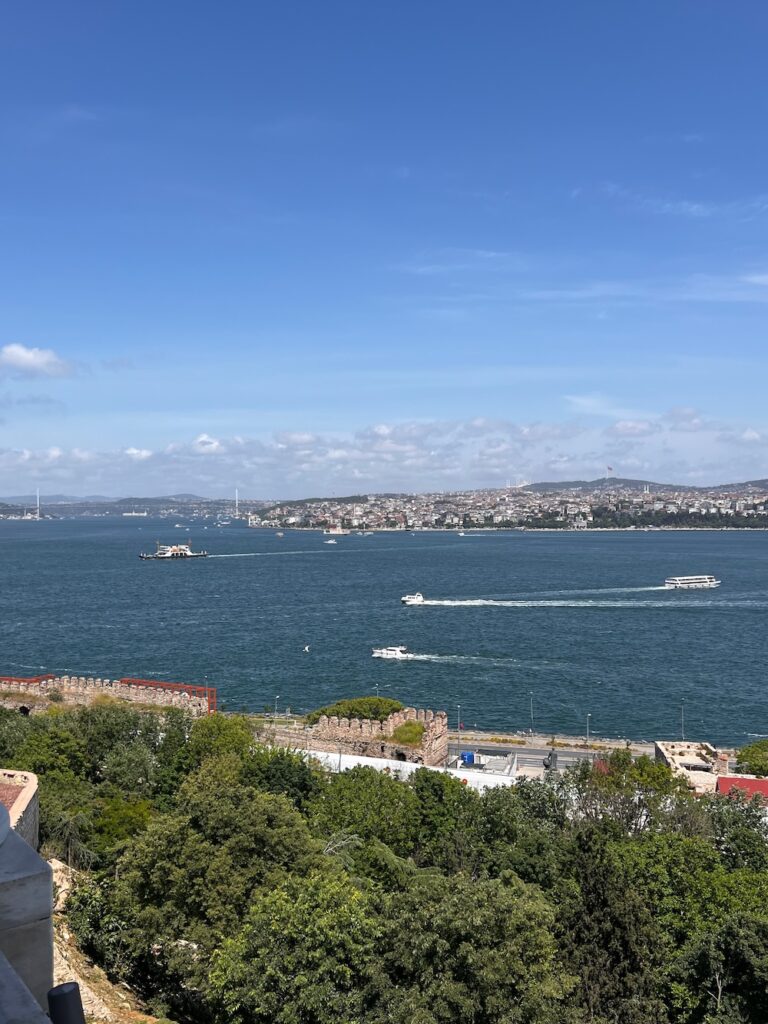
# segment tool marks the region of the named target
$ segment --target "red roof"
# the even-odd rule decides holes
[[[717,781],[716,792],[720,794],[728,794],[735,789],[740,791],[751,797],[758,794],[768,800],[768,778],[751,778],[728,776],[720,776]]]

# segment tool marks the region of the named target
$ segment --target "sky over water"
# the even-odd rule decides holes
[[[263,496],[370,490],[498,486],[511,481],[617,475],[706,483],[768,476],[768,418],[765,414],[768,185],[765,180],[766,6],[652,2],[642,5],[465,3],[313,4],[100,3],[75,1],[9,9],[0,41],[0,492],[159,493],[178,490]]]

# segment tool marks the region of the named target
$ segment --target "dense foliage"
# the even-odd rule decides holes
[[[307,724],[314,725],[322,715],[343,717],[350,719],[368,719],[383,722],[392,714],[403,709],[404,705],[395,699],[372,696],[346,699],[310,712],[306,717]]]
[[[763,777],[768,775],[768,739],[762,739],[742,748],[739,752],[738,760],[739,768],[743,772]]]
[[[133,986],[154,1010],[180,1021],[213,1024],[745,1024],[768,1021],[768,825],[762,806],[736,798],[695,799],[660,765],[619,752],[594,767],[585,763],[557,778],[477,794],[450,777],[422,768],[405,782],[362,767],[328,778],[296,753],[260,747],[246,718],[218,715],[193,722],[180,712],[144,713],[107,703],[83,709],[54,708],[29,718],[0,711],[0,762],[40,773],[44,849],[83,869],[66,913],[78,941],[112,976]]]

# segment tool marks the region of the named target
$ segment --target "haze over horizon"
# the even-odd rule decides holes
[[[0,186],[2,320],[0,324],[0,493],[47,492],[125,494],[281,495],[467,489],[516,482],[617,476],[710,485],[768,477],[766,309],[768,282],[764,43],[768,10],[753,0],[730,8],[653,0],[641,7],[557,1],[537,8],[492,0],[476,8],[451,0],[373,7],[332,0],[322,6],[294,5],[102,4],[77,0],[8,9],[0,42]]]

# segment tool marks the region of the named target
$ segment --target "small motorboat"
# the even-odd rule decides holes
[[[412,594],[407,594],[401,597],[401,603],[405,605],[418,605],[424,603],[424,596],[419,592]]]
[[[405,646],[389,646],[391,647],[374,648],[372,652],[372,657],[393,660],[405,660],[415,657],[409,652]]]

